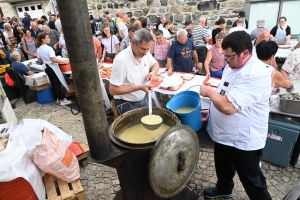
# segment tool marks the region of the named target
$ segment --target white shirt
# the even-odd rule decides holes
[[[248,30],[243,27],[234,27],[230,29],[228,33],[229,34],[235,31],[244,31],[249,34]]]
[[[106,51],[109,53],[116,53],[116,47],[115,45],[120,43],[118,39],[115,35],[112,35],[112,40],[110,36],[110,38],[102,38],[102,39],[101,43],[106,47]]]
[[[168,38],[172,35],[170,33],[167,29],[163,28],[162,28],[162,30],[164,38]],[[172,42],[172,38],[168,39],[170,43],[171,46]]]
[[[163,24],[161,24],[158,26],[158,30],[159,30],[163,31],[164,27],[163,28]]]
[[[62,32],[62,27],[60,19],[57,19],[55,22],[55,26],[57,30],[61,35]]]
[[[113,64],[112,71],[112,75],[110,80],[110,84],[117,86],[125,85],[123,86],[139,85],[146,84],[146,77],[149,72],[149,69],[157,62],[149,52],[145,56],[141,58],[141,62],[139,64],[134,57],[131,46],[129,46],[124,50],[119,53],[115,58]],[[141,101],[145,96],[145,92],[141,90],[121,95],[114,95],[114,99],[122,99],[126,101],[134,101],[132,102]]]
[[[216,91],[219,93],[223,90],[225,91],[225,95],[228,99],[238,111],[238,112],[233,115],[226,115],[216,109],[213,103],[211,103],[210,112],[210,117],[208,123],[207,130],[209,134],[214,141],[224,145],[231,146],[243,150],[256,150],[264,148],[267,138],[269,110],[269,98],[271,94],[271,77],[264,63],[252,56],[248,62],[242,68],[234,70],[227,66],[224,68],[222,79],[219,86]],[[229,82],[228,87],[224,86],[224,82]]]
[[[47,63],[52,63],[52,62],[51,58],[56,57],[53,48],[45,44],[41,45],[37,50],[37,58],[41,58],[43,62],[49,64]]]
[[[124,22],[121,21],[118,26],[119,34],[121,38],[122,36],[121,31],[124,30],[125,37],[129,36],[128,35],[128,29]]]

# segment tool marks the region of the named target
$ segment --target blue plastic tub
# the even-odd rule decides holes
[[[166,107],[172,111],[181,121],[181,123],[189,126],[195,131],[196,131],[200,130],[202,126],[201,111],[201,101],[199,93],[192,91],[184,91],[177,94],[167,103]],[[184,107],[186,106],[191,107],[195,107],[195,108],[192,112],[188,113],[180,113],[174,112],[179,108]]]
[[[49,103],[55,101],[55,100],[52,89],[50,88],[46,88],[46,89],[38,91],[37,92],[37,102],[41,104],[44,104]]]

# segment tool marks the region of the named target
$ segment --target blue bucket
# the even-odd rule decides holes
[[[40,104],[44,104],[49,103],[55,101],[55,100],[52,89],[51,88],[47,88],[39,91],[37,91],[37,102]]]
[[[175,95],[166,105],[166,107],[172,111],[181,121],[181,123],[189,126],[195,131],[196,131],[200,130],[202,126],[201,111],[201,101],[200,96],[197,92],[191,91],[184,91]],[[176,111],[177,109],[182,107],[186,107],[186,106],[195,108],[192,112],[188,113],[177,113]]]

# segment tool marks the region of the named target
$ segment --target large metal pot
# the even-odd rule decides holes
[[[154,145],[156,141],[147,143],[140,144],[134,143],[130,143],[119,138],[119,135],[126,129],[137,124],[141,124],[141,118],[149,114],[149,112],[148,108],[140,108],[125,113],[118,117],[112,124],[109,131],[112,141],[118,145],[126,148],[139,150],[137,149],[146,149],[153,148]],[[169,110],[157,108],[153,108],[152,111],[154,115],[158,115],[162,117],[163,121],[163,123],[171,127],[173,127],[180,124],[180,122],[175,114],[169,111]]]
[[[286,98],[286,96],[294,97],[292,96],[294,95],[298,95],[298,97],[300,93],[293,93],[289,94],[279,95],[280,100],[279,101],[279,110],[283,112],[289,113],[296,114],[300,115],[300,100],[295,100]]]
[[[119,146],[125,148],[129,151],[122,164],[123,168],[117,170],[123,194],[126,199],[156,200],[166,198],[180,200],[184,199],[183,192],[181,192],[185,187],[192,176],[197,165],[200,150],[198,137],[194,130],[188,126],[180,124],[176,116],[171,112],[165,109],[153,108],[153,113],[160,115],[163,119],[163,123],[171,126],[155,143],[141,144],[132,144],[121,140],[117,137],[123,130],[140,122],[140,118],[148,114],[148,108],[140,108],[126,113],[118,117],[111,126],[110,131],[110,137],[113,142]],[[129,191],[134,188],[140,191],[135,194]]]

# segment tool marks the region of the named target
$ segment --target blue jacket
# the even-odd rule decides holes
[[[38,34],[43,32],[43,30],[38,29],[37,33],[36,31],[35,33],[31,28],[30,30],[32,38],[33,36],[36,40],[38,35]]]

